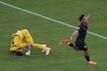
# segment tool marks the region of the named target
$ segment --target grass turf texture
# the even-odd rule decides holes
[[[74,29],[65,27],[65,26],[52,22],[42,19],[42,18],[31,15],[5,6],[0,4],[0,31],[1,35],[0,40],[0,71],[84,71],[106,71],[107,69],[107,54],[106,50],[107,50],[106,46],[106,42],[107,40],[101,39],[99,38],[88,34],[87,37],[87,41],[90,54],[91,58],[95,60],[97,63],[97,65],[88,65],[83,58],[83,56],[82,52],[77,52],[70,48],[63,46],[59,46],[58,43],[61,39],[67,38],[70,36]],[[90,1],[84,0],[25,0],[0,0],[14,5],[23,8],[30,10],[34,12],[37,12],[43,15],[45,15],[49,17],[64,21],[73,25],[78,25],[79,21],[78,20],[78,16],[83,13],[87,14],[87,13],[91,15],[89,27],[89,30],[99,33],[103,35],[107,36],[107,31],[106,33],[107,27],[107,13],[106,6],[107,8],[106,0],[88,0]],[[29,57],[24,56],[22,57],[13,56],[8,53],[10,47],[11,35],[14,32],[19,28],[24,28],[22,27],[29,29],[33,37],[35,42],[40,43],[45,43],[49,45],[52,49],[52,53],[48,56],[42,55],[44,54],[39,54],[40,50],[38,49],[34,49],[33,52],[38,52],[34,54],[33,54]]]

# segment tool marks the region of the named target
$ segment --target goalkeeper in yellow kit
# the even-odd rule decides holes
[[[11,36],[13,36],[13,40],[11,41],[11,45],[10,52],[15,53],[15,54],[20,56],[23,55],[23,49],[26,48],[27,48],[27,51],[25,53],[26,55],[30,55],[31,53],[31,48],[39,48],[43,50],[41,51],[46,53],[44,54],[47,55],[50,53],[50,48],[48,47],[44,44],[35,44],[33,41],[33,39],[31,35],[27,29],[22,29],[20,30],[19,30],[15,33]]]

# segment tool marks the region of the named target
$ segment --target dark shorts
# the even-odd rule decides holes
[[[87,46],[85,42],[75,42],[76,47],[80,50],[82,50],[86,51],[87,50]]]

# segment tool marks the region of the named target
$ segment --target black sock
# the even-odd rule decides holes
[[[89,56],[85,56],[85,59],[88,61],[90,61],[90,57]]]
[[[72,47],[75,45],[73,43],[69,43],[69,46]]]

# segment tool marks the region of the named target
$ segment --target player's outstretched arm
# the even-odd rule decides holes
[[[68,39],[61,40],[59,43],[61,45],[69,45],[70,41],[74,41],[72,40],[75,39],[78,34],[78,30],[75,30],[71,36],[70,35],[70,40]]]
[[[87,17],[88,18],[91,16],[88,14]]]
[[[78,34],[78,30],[75,30],[70,37],[70,39],[71,41],[75,39],[76,38]]]

